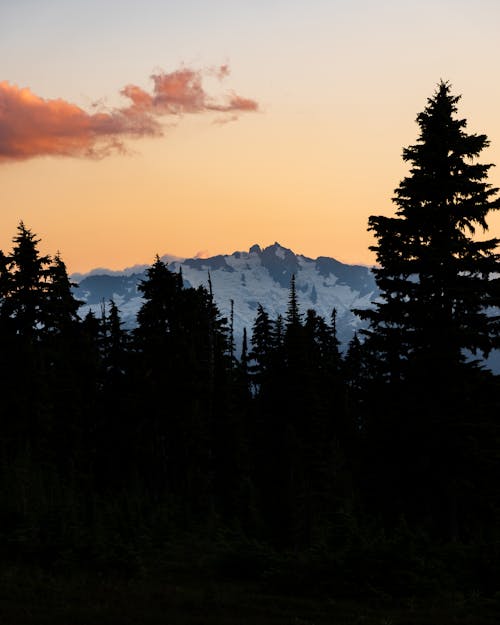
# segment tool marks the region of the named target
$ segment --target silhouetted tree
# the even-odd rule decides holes
[[[251,342],[252,348],[249,354],[249,357],[253,363],[250,367],[253,383],[258,390],[268,373],[271,362],[271,356],[273,348],[273,324],[268,314],[260,303],[257,308],[257,314],[253,324]]]
[[[297,297],[296,290],[296,283],[295,274],[293,274],[291,278],[289,293],[288,305],[287,309],[286,320],[287,327],[295,327],[300,324],[301,319]]]
[[[491,211],[500,208],[500,200],[496,197],[498,190],[486,182],[487,174],[492,165],[479,163],[475,160],[489,143],[485,135],[465,133],[466,121],[455,117],[460,97],[451,95],[449,83],[441,82],[423,112],[416,117],[420,132],[417,143],[403,150],[403,159],[411,165],[410,175],[404,178],[395,192],[396,217],[371,216],[368,228],[374,232],[377,242],[372,248],[376,253],[379,266],[373,269],[382,298],[374,307],[357,313],[371,323],[368,335],[377,338],[376,348],[385,356],[392,375],[405,376],[416,360],[421,371],[425,369],[432,375],[449,371],[465,361],[464,348],[473,351],[480,350],[487,355],[494,344],[496,320],[488,316],[486,308],[492,304],[491,276],[500,269],[500,257],[495,251],[500,240],[495,238],[483,241],[473,238],[477,228],[487,230],[486,216]]]
[[[20,335],[27,339],[32,339],[38,332],[43,321],[48,277],[49,256],[41,256],[38,247],[39,240],[33,232],[27,228],[21,220],[17,229],[18,233],[13,239],[14,246],[12,252],[7,258],[8,274],[4,273],[4,289],[2,303],[2,314],[12,319],[16,334]]]
[[[410,164],[410,173],[395,190],[396,217],[371,216],[368,223],[377,240],[374,250],[379,264],[374,270],[381,297],[372,308],[357,313],[370,322],[366,345],[378,361],[379,381],[388,380],[391,388],[379,386],[373,399],[375,413],[379,413],[379,454],[387,461],[386,472],[380,481],[395,486],[385,503],[393,502],[411,516],[416,517],[433,529],[456,536],[462,507],[466,505],[465,484],[475,481],[471,447],[464,444],[464,440],[477,440],[480,431],[475,423],[474,393],[481,394],[480,377],[474,370],[474,363],[467,361],[465,350],[488,354],[497,339],[497,319],[488,315],[488,307],[494,303],[493,274],[500,271],[500,258],[496,251],[499,239],[478,240],[474,235],[477,228],[487,230],[487,214],[500,207],[497,191],[486,180],[491,164],[479,164],[476,159],[489,143],[485,135],[466,134],[466,120],[456,117],[459,96],[452,96],[449,83],[441,82],[422,113],[416,117],[420,132],[417,143],[403,150],[403,159]]]
[[[47,270],[46,301],[44,307],[44,332],[51,334],[69,334],[74,333],[76,325],[80,322],[78,315],[78,310],[83,302],[76,299],[73,293],[73,289],[78,285],[75,283],[71,282],[68,276],[66,266],[58,252],[52,260]]]

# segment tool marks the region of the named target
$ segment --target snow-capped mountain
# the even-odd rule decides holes
[[[372,272],[369,267],[345,264],[328,257],[309,258],[295,253],[277,243],[261,250],[258,245],[252,246],[248,252],[238,251],[228,255],[219,255],[208,258],[176,259],[169,258],[168,267],[177,272],[181,266],[185,285],[190,286],[208,285],[208,275],[210,274],[215,300],[223,316],[229,317],[232,299],[234,303],[234,324],[235,338],[239,346],[244,326],[250,334],[259,303],[263,306],[273,319],[286,313],[291,277],[295,275],[297,293],[301,312],[305,313],[307,309],[313,308],[328,321],[334,307],[337,311],[337,325],[339,338],[345,346],[362,322],[351,312],[351,308],[368,308],[377,296],[377,290]],[[86,303],[79,309],[82,316],[91,308],[98,316],[104,303],[112,298],[118,307],[126,327],[133,327],[142,301],[136,286],[145,278],[145,269],[138,267],[138,272],[92,272],[86,276],[76,275],[71,277],[80,284],[75,295]]]
[[[223,316],[229,318],[232,299],[234,303],[234,330],[236,346],[239,352],[244,327],[250,335],[259,303],[263,306],[273,319],[286,313],[291,277],[295,274],[297,295],[301,312],[305,313],[311,307],[327,320],[336,307],[338,336],[344,349],[356,330],[363,326],[363,322],[351,312],[354,308],[362,309],[370,307],[377,297],[378,293],[373,273],[369,267],[345,264],[329,257],[320,257],[313,259],[295,253],[276,243],[263,249],[258,245],[253,245],[248,252],[237,251],[229,255],[218,255],[207,258],[180,259],[172,256],[162,257],[170,269],[177,272],[181,266],[185,286],[208,286],[209,272],[215,300]],[[75,292],[77,298],[85,302],[79,312],[82,317],[91,309],[99,316],[103,306],[112,298],[118,307],[125,327],[134,328],[137,313],[142,303],[141,295],[137,288],[140,281],[146,278],[146,266],[136,265],[119,272],[104,269],[94,270],[85,275],[75,274],[70,277],[80,285]],[[495,350],[485,363],[496,373],[500,373],[500,350]]]

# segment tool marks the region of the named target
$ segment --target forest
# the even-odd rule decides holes
[[[76,575],[117,580],[160,579],[171,589],[198,577],[257,586],[261,593],[370,605],[406,606],[453,597],[455,623],[485,623],[500,606],[500,378],[482,365],[482,358],[500,347],[500,239],[482,239],[489,212],[500,208],[499,192],[486,181],[491,165],[476,161],[488,142],[486,135],[468,134],[449,84],[442,81],[417,118],[419,139],[402,153],[410,171],[394,192],[395,216],[370,216],[377,264],[374,270],[381,297],[370,309],[356,312],[367,325],[344,346],[337,339],[335,309],[328,320],[302,307],[292,277],[286,317],[271,318],[261,305],[241,345],[235,345],[232,319],[220,316],[209,279],[206,287],[185,288],[182,277],[157,256],[139,287],[143,300],[134,330],[123,329],[117,304],[103,301],[102,314],[79,317],[80,300],[60,255],[42,256],[37,235],[20,221],[10,253],[0,252],[0,548],[2,552],[0,606],[10,623],[33,622],[27,613],[12,608],[42,583]],[[169,622],[329,622],[320,615],[307,620],[218,618]],[[217,608],[217,598],[189,598],[208,612]],[[418,619],[418,615],[362,622],[447,622]],[[69,613],[58,598],[52,600],[63,616],[39,622],[62,623]],[[129,618],[124,607],[119,622],[159,622]],[[102,610],[92,623],[115,622]],[[13,591],[23,579],[30,589]],[[359,622],[344,614],[339,623]]]

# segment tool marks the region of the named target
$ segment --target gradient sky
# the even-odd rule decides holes
[[[491,144],[481,161],[499,164],[491,171],[490,182],[500,187],[500,82],[498,78],[500,6],[499,0],[400,0],[372,2],[365,0],[175,0],[20,0],[0,3],[0,106],[8,107],[22,140],[0,137],[0,249],[8,251],[20,219],[41,237],[43,253],[60,251],[71,273],[101,266],[117,269],[136,263],[151,263],[155,254],[185,255],[226,253],[278,242],[308,256],[328,255],[347,262],[374,263],[367,223],[370,214],[393,214],[392,193],[407,170],[401,159],[402,148],[415,142],[418,130],[414,120],[441,79],[450,80],[455,94],[463,94],[458,113],[468,120],[468,131],[488,134]],[[65,134],[57,146],[48,143],[44,131],[55,126]],[[499,214],[489,218],[491,236],[500,236]]]

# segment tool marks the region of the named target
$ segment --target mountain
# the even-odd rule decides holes
[[[253,245],[248,252],[237,251],[229,255],[218,255],[208,258],[177,259],[167,256],[169,269],[177,272],[181,267],[185,285],[196,287],[200,285],[207,286],[210,272],[214,298],[223,316],[229,317],[232,299],[234,303],[234,328],[236,341],[239,346],[245,326],[250,334],[259,303],[263,306],[273,319],[286,313],[291,276],[295,274],[297,291],[301,313],[312,307],[328,321],[334,306],[337,310],[337,325],[339,338],[345,345],[352,337],[355,330],[361,326],[360,320],[352,314],[351,309],[369,307],[378,294],[372,271],[366,266],[344,264],[330,257],[309,258],[295,253],[277,243],[263,249],[258,245]],[[71,278],[79,283],[76,296],[85,303],[79,311],[82,316],[90,309],[99,315],[104,302],[112,298],[120,310],[125,327],[133,327],[142,301],[136,286],[145,278],[145,268],[136,265],[138,271],[125,270],[121,273],[95,269],[87,275],[75,274]]]
[[[320,257],[313,259],[297,254],[277,243],[263,249],[258,245],[253,245],[248,252],[237,251],[229,255],[218,255],[207,258],[180,259],[172,256],[162,257],[172,271],[178,271],[181,267],[185,285],[190,286],[208,285],[208,276],[210,272],[214,297],[222,315],[229,318],[231,301],[234,300],[234,330],[236,345],[239,353],[244,326],[250,335],[259,302],[273,318],[286,314],[291,276],[295,274],[297,292],[301,313],[312,307],[328,321],[333,308],[337,308],[337,327],[339,339],[344,349],[356,330],[363,326],[362,321],[350,311],[354,308],[364,309],[371,306],[377,297],[378,292],[371,269],[365,266],[344,264],[330,257]],[[85,275],[74,274],[70,277],[80,285],[75,294],[84,303],[79,312],[83,317],[90,308],[100,316],[103,303],[113,299],[118,307],[125,327],[134,328],[137,313],[142,303],[141,295],[137,288],[140,281],[146,278],[146,266],[136,265],[121,272],[105,270],[94,270]],[[486,363],[494,371],[500,374],[500,350],[496,350]]]

